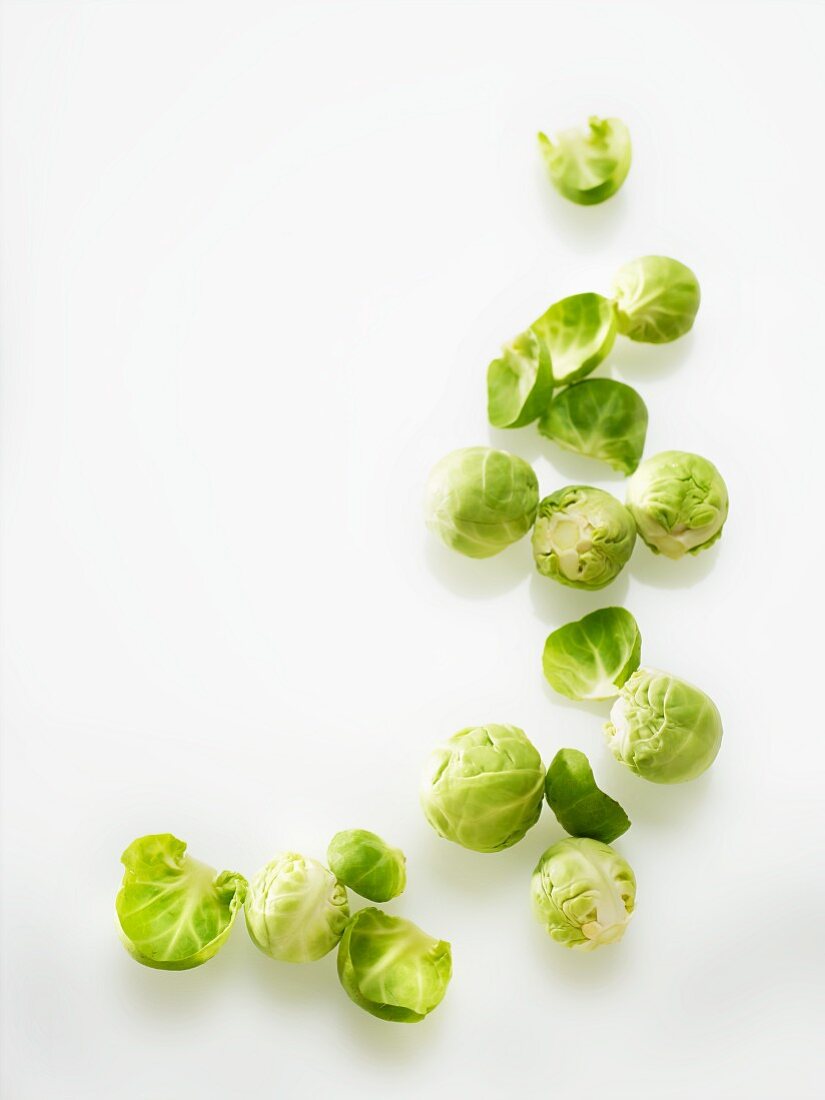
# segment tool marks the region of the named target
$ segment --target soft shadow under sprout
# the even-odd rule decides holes
[[[648,548],[641,539],[638,539],[629,567],[631,575],[643,583],[657,588],[674,589],[691,587],[706,578],[714,568],[721,549],[721,543],[695,555],[687,555],[676,561],[655,553]]]
[[[534,572],[529,583],[529,594],[536,616],[552,628],[580,618],[585,614],[600,607],[620,605],[625,603],[629,586],[629,578],[626,569],[616,580],[603,589],[591,590],[574,589]]]
[[[531,566],[528,536],[493,557],[482,559],[469,558],[441,544],[434,535],[427,533],[423,551],[427,567],[430,572],[441,585],[456,595],[472,599],[491,599],[513,590],[527,579]]]

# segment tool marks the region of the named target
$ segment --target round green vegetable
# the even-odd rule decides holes
[[[531,330],[549,353],[553,385],[563,386],[582,378],[589,374],[606,358],[614,344],[616,333],[616,315],[611,301],[595,293],[580,293],[565,298],[555,303],[531,326]]]
[[[602,490],[586,486],[567,486],[540,501],[532,539],[533,554],[539,573],[572,587],[594,590],[602,588],[614,580],[631,556],[637,534],[633,518],[626,508],[610,494]]]
[[[614,277],[613,294],[619,332],[633,340],[658,344],[672,341],[684,335],[692,328],[700,303],[700,289],[695,275],[688,267],[676,260],[660,256],[645,256],[624,265]]]
[[[604,461],[623,474],[631,474],[638,466],[643,452],[648,424],[648,413],[644,401],[633,388],[615,380],[598,378],[586,380],[567,387],[551,401],[538,425],[539,431],[564,449]]]
[[[631,144],[629,132],[625,124],[617,118],[601,119],[593,115],[585,128],[568,129],[550,138],[541,132],[538,136],[540,145],[552,182],[559,192],[573,202],[584,205],[598,204],[613,195],[621,186],[627,176],[631,161]]]
[[[546,679],[557,692],[575,700],[600,700],[616,696],[621,686],[639,665],[641,653],[641,636],[635,618],[623,607],[608,607],[593,612],[552,632],[546,639],[543,655],[543,669]]]
[[[317,861],[292,852],[286,852],[276,857],[259,872],[250,883],[245,906],[247,928],[254,943],[266,954],[276,960],[290,962],[307,962],[321,958],[334,948],[339,941],[349,918],[349,910],[346,889],[329,870]]]
[[[402,893],[406,885],[405,855],[400,850],[390,847],[376,834],[366,830],[354,829],[337,833],[329,844],[328,861],[331,870],[338,880],[361,896],[373,901],[386,902]]]
[[[720,473],[712,463],[699,455],[678,451],[666,451],[647,459],[629,480],[627,487],[627,506],[645,543],[654,551],[672,559],[679,559],[686,553],[696,554],[710,546],[720,538],[729,508],[727,487]]]
[[[621,940],[634,909],[636,886],[634,874],[626,861],[608,845],[592,839],[570,837],[555,844],[542,855],[532,877],[532,896],[534,912],[553,940],[569,948],[588,950]]]
[[[143,836],[132,842],[121,857],[125,870],[121,889],[117,895],[116,908],[123,942],[130,954],[141,964],[157,969],[182,970],[197,967],[212,958],[226,941],[246,895],[247,881],[241,874],[225,871],[217,874],[214,869],[186,855],[186,843],[169,834]]]
[[[338,950],[337,967],[341,985],[355,1004],[376,1017],[388,1021],[410,1023],[422,1021],[442,1000],[450,980],[452,968],[450,944],[430,937],[414,924],[401,918],[388,915],[375,908],[366,908],[357,912],[348,924]]]
[[[493,724],[481,727],[469,727],[458,732],[432,754],[421,785],[421,804],[427,820],[441,836],[476,851],[493,852],[508,848],[520,840],[539,818],[543,800],[545,771],[539,754],[521,729],[513,726]]]
[[[709,768],[718,754],[722,738],[721,717],[713,701],[700,689],[667,673],[640,667],[627,680],[611,710],[610,720],[605,726],[607,741],[616,759],[643,778],[658,783],[678,783],[696,778]]]
[[[470,557],[485,558],[496,554],[524,536],[533,524],[538,500],[538,482],[532,467],[522,459],[503,451],[477,446],[454,451],[438,462],[431,472],[427,485],[425,510],[427,526],[448,546]]]
[[[532,331],[528,330],[503,347],[502,356],[491,362],[487,375],[488,403],[488,419],[493,426],[501,428],[521,427],[536,419],[544,410],[552,394],[553,376],[549,349]]]

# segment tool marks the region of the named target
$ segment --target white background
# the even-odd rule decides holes
[[[756,1097],[821,1095],[822,835],[823,273],[822,5],[498,4],[49,3],[3,3],[2,110],[2,341],[3,1097],[12,1100],[268,1096],[473,1096]],[[528,539],[486,563],[460,558],[429,539],[420,518],[421,489],[430,465],[452,447],[493,441],[534,461],[544,493],[582,479],[624,492],[608,468],[560,452],[531,429],[492,433],[485,422],[485,366],[499,346],[565,293],[607,289],[617,266],[648,251],[674,255],[698,272],[704,299],[694,334],[664,349],[618,342],[606,370],[638,387],[651,409],[647,453],[674,447],[706,453],[725,473],[733,504],[722,543],[701,557],[673,564],[638,546],[627,572],[604,593],[568,591],[533,573]],[[330,835],[352,825],[374,829],[408,852],[409,890],[392,907],[453,944],[455,976],[444,1004],[419,1027],[388,1025],[361,1013],[338,988],[334,956],[302,968],[272,963],[254,949],[241,923],[217,959],[189,974],[158,973],[134,964],[119,945],[113,914],[121,851],[135,835],[173,830],[201,860],[249,874],[285,846],[322,858]],[[622,944],[587,956],[563,951],[532,920],[527,885],[538,854],[561,834],[549,812],[517,848],[489,857],[439,841],[417,809],[417,780],[430,747],[462,726],[488,720],[520,724],[548,759],[563,744],[587,750],[601,784],[623,802],[635,824],[617,844],[638,874],[637,914]],[[605,707],[569,705],[543,684],[539,657],[548,629],[612,601],[626,603],[642,626],[645,660],[700,684],[719,702],[727,734],[712,772],[683,788],[653,787],[617,767],[601,740]],[[620,196],[591,210],[565,203],[547,183],[534,133],[576,123],[592,112],[620,115],[633,131],[634,165]]]

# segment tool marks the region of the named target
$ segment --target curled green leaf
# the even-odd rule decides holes
[[[608,844],[627,831],[631,823],[621,805],[602,791],[597,785],[590,765],[585,754],[572,748],[566,748],[559,751],[553,759],[547,771],[545,786],[546,799],[561,826],[571,835],[577,837],[588,837]]]
[[[616,317],[612,302],[598,294],[587,292],[566,297],[555,303],[530,326],[531,330],[549,353],[554,386],[566,385],[588,375],[606,358],[613,346],[616,334]]]
[[[212,868],[186,855],[186,843],[169,834],[156,834],[142,837],[132,842],[121,857],[125,869],[122,886],[116,898],[116,909],[124,944],[131,955],[142,964],[156,969],[183,970],[197,967],[212,958],[226,941],[245,898],[248,883],[242,875],[226,871],[219,874]]]
[[[599,378],[586,380],[565,388],[553,399],[539,423],[539,431],[566,450],[604,461],[620,472],[629,475],[637,468],[643,452],[648,424],[648,413],[644,401],[633,388],[617,381]]]
[[[590,613],[553,631],[546,639],[543,654],[543,673],[554,690],[574,700],[600,700],[615,697],[632,672],[639,666],[641,655],[641,636],[636,621],[630,612],[620,607],[607,607]]]

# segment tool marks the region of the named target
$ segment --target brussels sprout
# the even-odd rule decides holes
[[[692,328],[700,303],[700,289],[695,275],[687,266],[671,258],[659,256],[645,256],[623,266],[614,277],[613,292],[619,332],[633,340],[658,344],[672,341],[684,335]]]
[[[638,467],[644,447],[648,421],[647,407],[639,394],[629,386],[613,380],[600,378],[583,381],[566,388],[552,400],[539,423],[539,431],[566,450],[604,461],[623,474],[631,474]]]
[[[609,493],[596,488],[585,486],[567,486],[540,501],[532,539],[533,554],[539,573],[572,587],[595,590],[609,584],[619,573],[631,556],[636,536],[633,518],[625,507]]]
[[[544,788],[544,768],[539,754],[521,729],[513,726],[492,724],[481,727],[469,727],[458,732],[432,754],[421,786],[421,804],[427,820],[441,836],[476,851],[493,852],[508,848],[520,840],[537,821],[541,812]]]
[[[488,419],[493,426],[501,428],[521,427],[536,419],[543,411],[552,394],[553,386],[550,353],[545,343],[539,340],[535,334],[529,330],[518,336],[503,348],[502,356],[490,362],[487,377],[488,399]]]
[[[247,880],[239,874],[226,871],[220,873],[186,855],[186,843],[167,833],[145,836],[132,842],[120,858],[125,868],[122,885],[115,902],[124,946],[137,961],[149,967],[168,970],[184,970],[198,966],[212,958],[227,940],[247,890]]]
[[[498,553],[525,535],[533,524],[538,500],[538,482],[532,467],[522,459],[506,452],[479,446],[454,451],[438,462],[429,475],[426,494],[426,521],[428,526],[448,546],[470,557],[485,558]]]
[[[599,700],[614,697],[633,671],[639,666],[641,653],[641,637],[635,618],[625,608],[609,607],[589,613],[579,620],[567,624],[551,633],[546,640],[543,653],[543,672],[553,689],[573,700]]]
[[[361,896],[373,901],[386,902],[402,893],[406,885],[405,855],[400,850],[390,847],[379,837],[371,831],[357,829],[338,832],[329,844],[328,861],[331,870],[338,880]]]
[[[629,132],[625,124],[617,118],[601,119],[594,116],[588,120],[587,128],[568,129],[551,138],[540,132],[538,138],[553,184],[562,195],[578,204],[589,205],[601,203],[619,190],[629,171],[631,160],[631,144]]]
[[[721,717],[713,701],[698,688],[667,673],[640,667],[627,680],[611,710],[610,721],[604,726],[608,744],[615,757],[642,778],[659,783],[678,783],[696,778],[712,764],[718,753],[722,737]]]
[[[587,838],[569,838],[556,843],[542,855],[532,877],[532,896],[534,912],[549,934],[556,942],[571,948],[589,950],[621,940],[634,909],[636,886],[634,875],[628,863],[606,844]]]
[[[553,759],[547,771],[545,787],[546,798],[560,825],[573,836],[591,838],[608,844],[628,830],[631,823],[620,804],[600,790],[596,784],[592,770],[585,754],[577,750],[568,748],[560,750]]]
[[[346,889],[327,868],[317,861],[292,852],[286,852],[279,855],[257,873],[250,883],[245,906],[246,925],[252,940],[264,953],[277,960],[297,963],[317,960],[333,949],[339,941],[349,918],[349,910]]]
[[[530,328],[549,353],[553,384],[557,386],[566,385],[591,373],[608,355],[615,341],[616,331],[615,311],[611,301],[595,293],[580,293],[563,299],[553,304]]]
[[[698,455],[677,451],[665,451],[644,461],[627,483],[627,506],[645,543],[654,551],[672,559],[679,559],[686,553],[696,554],[719,540],[728,512],[728,492],[722,476],[712,463]]]
[[[451,977],[451,949],[449,943],[433,939],[411,922],[368,907],[357,912],[348,924],[338,950],[337,966],[340,983],[353,1002],[377,1018],[395,1022],[411,1023],[421,1021],[442,1001]]]

